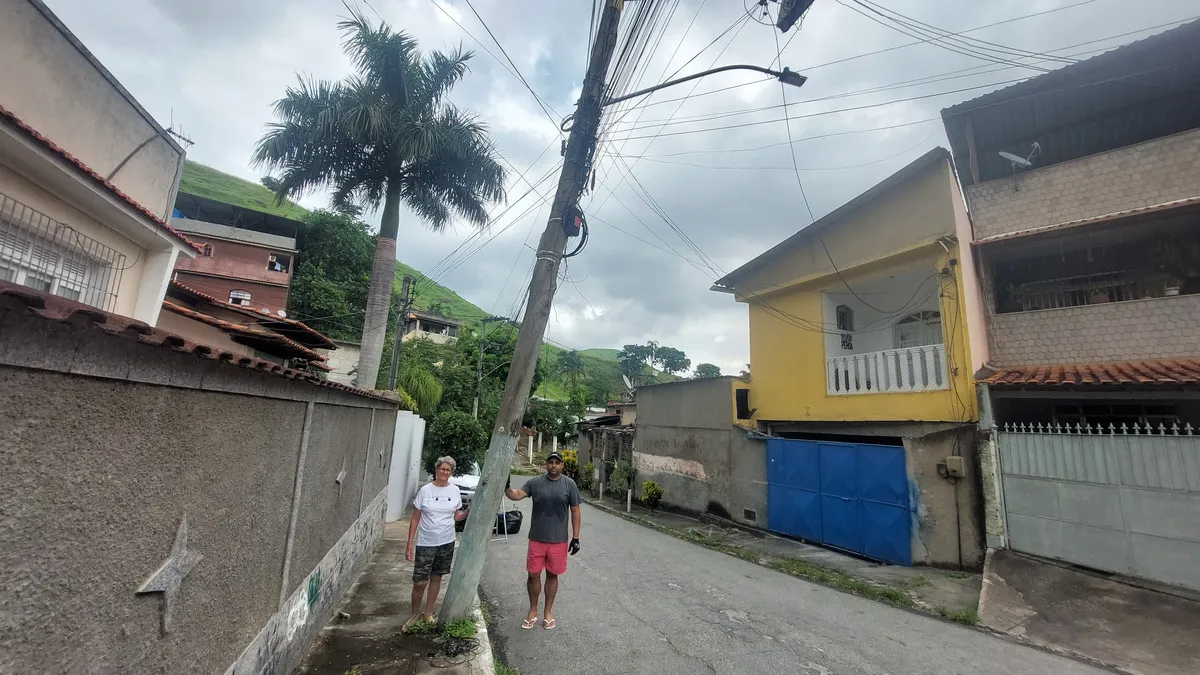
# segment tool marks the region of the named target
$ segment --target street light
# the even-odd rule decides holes
[[[607,106],[651,93],[655,91],[720,72],[735,70],[748,70],[763,73],[775,77],[782,83],[797,87],[801,86],[807,81],[806,77],[785,67],[781,72],[753,65],[729,65],[707,70],[646,88],[620,97],[605,100],[602,105]]]

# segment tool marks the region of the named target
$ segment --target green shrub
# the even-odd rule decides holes
[[[564,465],[564,474],[577,481],[579,480],[579,476],[578,457],[577,450],[572,449],[562,450]]]
[[[581,489],[587,491],[592,490],[594,486],[595,470],[594,464],[590,462],[585,464],[580,475],[578,482]]]
[[[632,486],[634,475],[633,467],[628,462],[620,461],[615,464],[613,471],[609,474],[608,486],[610,491],[623,496]]]
[[[458,473],[465,472],[473,461],[481,463],[489,440],[487,434],[477,420],[471,414],[453,410],[447,410],[437,414],[430,425],[426,435],[422,458],[425,471],[433,475],[434,471],[433,463],[439,456],[450,456],[456,460]]]
[[[652,480],[643,482],[642,491],[642,504],[653,511],[657,509],[661,504],[664,493],[663,488],[658,485],[655,481]]]

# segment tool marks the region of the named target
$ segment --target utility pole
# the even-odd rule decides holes
[[[478,420],[478,410],[482,396],[482,376],[483,354],[487,333],[486,327],[488,323],[501,320],[501,318],[493,316],[485,318],[481,322],[481,332],[478,345],[478,354],[476,380],[476,392],[474,400],[472,413],[474,418]]]
[[[403,279],[401,293],[401,308],[396,318],[395,329],[395,337],[389,380],[389,390],[395,391],[397,384],[397,378],[400,354],[402,345],[403,329],[412,300],[410,293],[412,278],[406,275]]]
[[[462,536],[460,550],[439,618],[440,625],[468,616],[476,595],[486,556],[486,550],[501,502],[513,455],[518,444],[522,417],[536,367],[556,288],[557,276],[567,238],[564,228],[564,216],[577,202],[584,186],[596,143],[604,96],[605,78],[617,41],[619,18],[624,0],[604,0],[604,7],[564,155],[564,164],[546,228],[539,241],[526,309],[496,422],[492,432],[476,497]]]

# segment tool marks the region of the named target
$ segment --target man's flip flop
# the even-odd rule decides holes
[[[542,621],[544,629],[548,630],[552,630],[556,628],[556,620],[552,619]]]
[[[537,616],[532,619],[528,619],[523,622],[521,628],[524,630],[531,630],[536,625],[537,621]]]

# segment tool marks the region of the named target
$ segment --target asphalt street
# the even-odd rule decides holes
[[[969,628],[886,606],[795,578],[688,543],[583,505],[582,552],[572,557],[555,605],[556,630],[522,630],[520,626],[528,607],[524,567],[529,513],[527,500],[520,504],[526,519],[520,534],[491,544],[482,586],[483,596],[492,607],[497,655],[524,675],[698,674],[702,673],[762,675],[766,673],[833,675],[1051,675],[1096,675],[1107,672]]]

